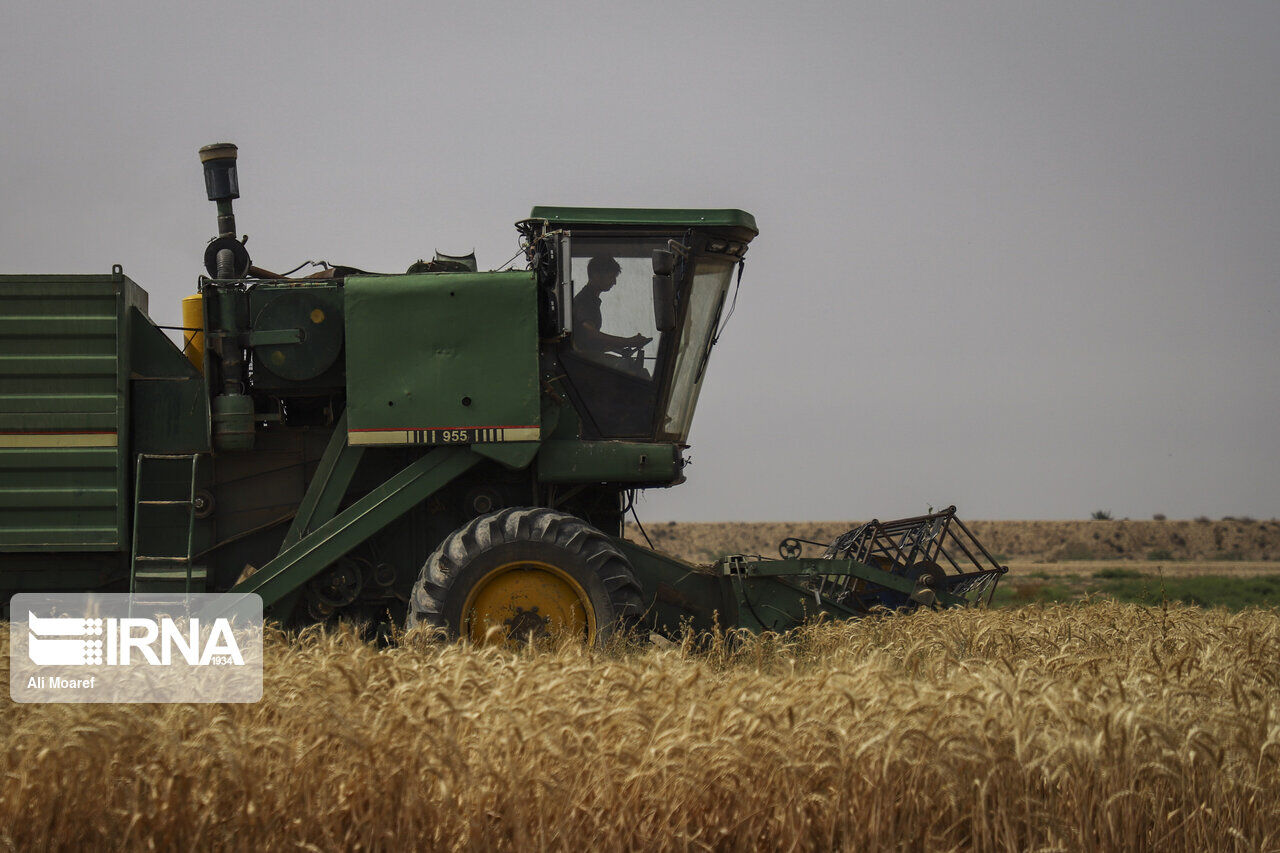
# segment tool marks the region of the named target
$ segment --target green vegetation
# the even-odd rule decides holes
[[[1092,578],[1103,579],[1130,579],[1143,577],[1144,574],[1134,569],[1126,568],[1113,568],[1100,569],[1092,574]]]
[[[1109,581],[1099,591],[1120,601],[1148,604],[1158,604],[1166,600],[1206,607],[1225,607],[1236,610],[1251,606],[1280,606],[1280,573],[1253,577],[1228,577],[1207,575],[1162,579],[1151,576],[1135,579],[1124,579]]]
[[[1113,517],[1111,510],[1095,510],[1091,515],[1091,520],[1111,520]]]
[[[1155,549],[1147,553],[1147,560],[1152,561],[1171,561],[1175,559],[1171,551],[1167,549]]]
[[[1070,582],[1077,579],[1076,576],[1063,576],[1056,582],[1041,580],[1026,581],[1018,583],[1009,582],[1007,578],[998,586],[992,602],[992,607],[1017,607],[1030,604],[1046,604],[1073,600],[1080,597]]]
[[[1002,607],[1039,603],[1066,602],[1091,597],[1106,597],[1120,602],[1153,605],[1178,602],[1207,608],[1220,607],[1237,610],[1249,607],[1280,607],[1280,573],[1246,577],[1211,575],[1170,577],[1123,568],[1105,568],[1086,576],[1074,574],[1060,575],[1050,579],[1043,577],[1005,577],[998,588],[993,604]]]

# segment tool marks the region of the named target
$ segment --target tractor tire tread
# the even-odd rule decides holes
[[[410,597],[406,628],[411,629],[424,624],[444,629],[444,606],[452,581],[471,559],[492,547],[518,541],[545,542],[580,555],[587,567],[598,576],[613,606],[617,626],[626,627],[640,619],[644,611],[642,591],[626,558],[604,534],[577,517],[545,508],[508,508],[477,517],[447,536],[426,560]]]

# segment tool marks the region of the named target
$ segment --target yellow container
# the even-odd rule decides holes
[[[203,308],[203,298],[199,293],[182,298],[182,324],[185,329],[197,329],[201,331],[183,331],[183,352],[199,371],[203,372],[204,348],[204,339],[203,330],[205,326]]]

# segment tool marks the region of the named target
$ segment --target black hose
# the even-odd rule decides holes
[[[216,278],[220,280],[226,280],[234,278],[235,273],[234,268],[235,260],[234,253],[228,249],[222,249],[217,252],[216,259]]]

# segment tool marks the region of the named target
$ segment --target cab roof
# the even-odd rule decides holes
[[[626,225],[631,226],[640,225],[691,227],[714,227],[746,229],[754,235],[759,233],[754,217],[745,211],[734,209],[681,209],[603,208],[546,206],[534,206],[530,215],[530,220],[542,220],[555,223],[595,226]]]

